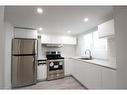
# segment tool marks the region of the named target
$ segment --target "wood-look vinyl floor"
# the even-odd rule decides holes
[[[46,90],[47,89],[52,90],[52,89],[56,90],[60,90],[64,89],[67,90],[72,90],[70,89],[74,90],[78,89],[76,90],[83,90],[87,88],[85,88],[72,77],[64,77],[66,78],[56,80],[46,81],[40,82],[35,85],[24,87],[20,88],[18,88],[23,90],[28,89],[30,90],[37,89],[35,90],[39,89]]]

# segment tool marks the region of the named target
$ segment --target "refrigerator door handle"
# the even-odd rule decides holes
[[[35,59],[34,56],[32,61],[34,64],[35,60]]]
[[[35,75],[35,57],[33,57],[33,72]]]
[[[33,54],[36,54],[35,50],[36,42],[34,40],[33,44],[34,42],[33,47],[33,52],[32,50]]]

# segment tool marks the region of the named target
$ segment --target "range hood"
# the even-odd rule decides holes
[[[63,47],[63,44],[46,44],[45,43],[46,47],[58,48]]]

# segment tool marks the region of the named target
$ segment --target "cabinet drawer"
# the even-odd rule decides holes
[[[57,73],[56,69],[55,71],[49,71],[48,75],[49,73],[49,75],[56,74],[57,74]]]
[[[62,70],[57,70],[53,71],[49,71],[50,76],[52,74],[64,73],[64,71]]]
[[[60,74],[55,75],[58,77],[56,78],[63,78],[64,76],[64,74],[62,73]]]
[[[47,76],[47,80],[57,79],[57,74],[52,74]]]

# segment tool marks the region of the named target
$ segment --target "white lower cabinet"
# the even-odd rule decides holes
[[[101,88],[101,74],[100,69],[101,71],[100,67],[94,65],[79,61],[75,60],[73,60],[73,71],[72,75],[80,82],[86,87],[90,89],[96,89]]]
[[[98,66],[92,64],[86,63],[84,61],[83,68],[84,66],[84,71],[85,77],[84,75],[85,80],[84,78],[84,83],[83,84],[90,89],[100,89],[101,87],[101,68]]]
[[[65,58],[64,63],[65,75],[66,76],[71,75],[71,71],[72,67],[71,69],[72,65],[71,67],[72,60],[71,60],[67,58]]]
[[[102,69],[102,88],[105,89],[116,89],[116,70],[108,69],[110,68],[101,67]]]
[[[74,62],[72,64],[73,66],[72,71],[72,75],[83,84],[84,77],[84,73],[81,73],[85,71],[84,70],[81,63],[80,63],[76,60],[71,61]],[[79,64],[80,64],[80,65],[79,66]]]
[[[89,89],[111,89],[116,88],[116,70],[112,70],[112,69],[100,66],[99,66],[85,62],[76,60],[74,59],[68,59],[71,60],[71,66],[72,64],[71,69],[72,67],[71,72],[71,74],[81,83],[86,87]]]
[[[46,80],[47,76],[47,66],[48,65],[45,64],[37,66],[37,80],[39,81]]]

